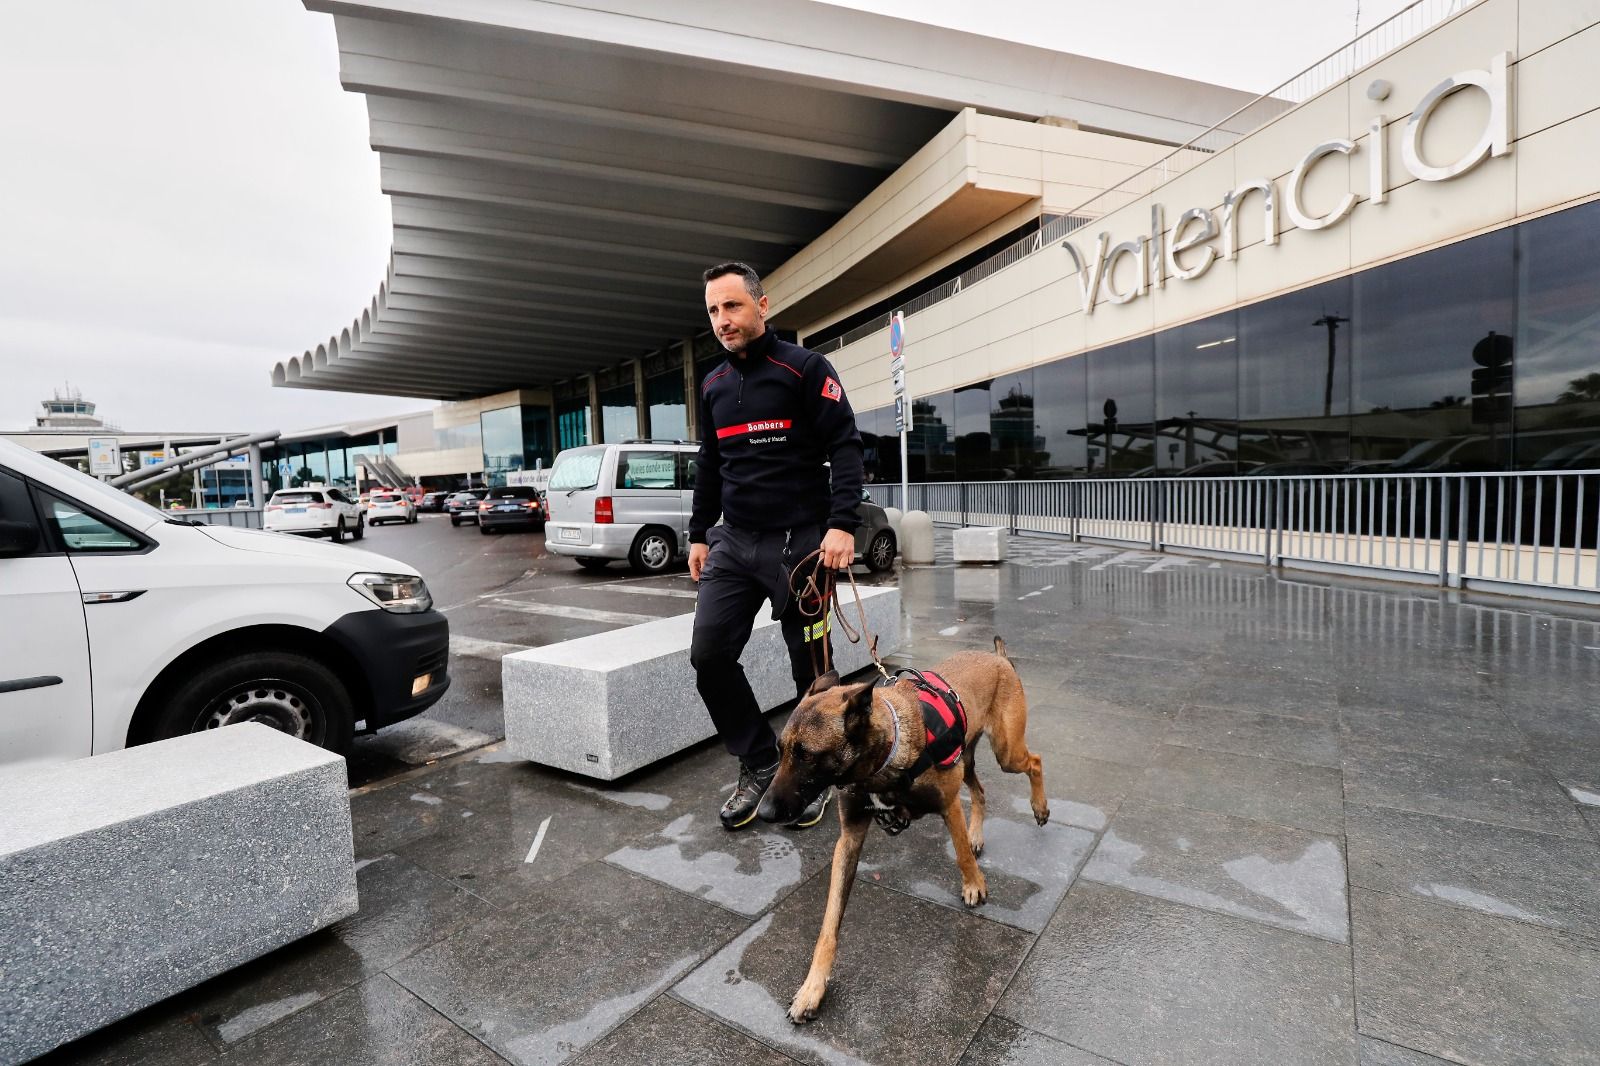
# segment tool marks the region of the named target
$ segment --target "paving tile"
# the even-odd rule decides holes
[[[493,912],[492,905],[452,883],[422,869],[392,853],[358,861],[357,875],[360,910],[329,928],[332,934],[356,954],[366,972],[380,971],[462,927]]]
[[[1131,800],[1123,806],[1081,873],[1086,879],[1339,942],[1348,940],[1345,862],[1337,839],[1218,814]]]
[[[1454,1066],[1448,1061],[1387,1042],[1361,1035],[1358,1039],[1359,1056],[1359,1066]]]
[[[539,787],[508,787],[489,812],[400,848],[398,854],[429,872],[459,885],[498,906],[515,906],[544,883],[558,879],[636,839],[650,835],[672,819],[666,812],[638,809],[622,814],[614,803],[552,783],[541,783]]]
[[[1011,983],[995,1014],[1117,1062],[1199,1066],[1284,1066],[1348,1066],[1355,1059],[1349,949],[1332,943],[1079,879]]]
[[[576,1059],[577,1066],[792,1066],[794,1061],[668,996],[660,996]]]
[[[356,791],[350,798],[354,851],[357,859],[374,857],[473,819],[477,814],[470,808],[451,801],[429,791],[414,777],[366,791]]]
[[[495,1066],[506,1061],[384,975],[380,974],[241,1042],[229,1058],[257,1066],[295,1066],[312,1063],[381,1063],[385,1066]]]
[[[1341,735],[1352,741],[1383,749],[1462,758],[1494,758],[1530,762],[1534,753],[1524,736],[1510,720],[1502,716],[1468,716],[1436,713],[1421,705],[1388,710],[1360,707],[1344,707],[1340,714]]]
[[[1533,926],[1405,897],[1355,889],[1351,900],[1359,1029],[1362,1033],[1447,1059],[1484,1064],[1600,1063],[1600,948]]]
[[[1064,754],[1041,755],[1052,824],[1070,825],[1097,831],[1104,828],[1127,793],[1136,786],[1142,771],[1125,764]],[[1015,814],[1032,813],[1029,803],[1030,787],[1025,775],[1007,774],[998,767],[988,743],[978,744],[975,769],[988,794],[991,813],[1004,808]]]
[[[713,812],[683,814],[656,833],[637,840],[608,854],[605,861],[746,916],[757,916],[796,888],[807,878],[830,864],[839,826],[832,805],[819,825],[802,832],[761,824],[733,834],[724,829]]]
[[[1490,691],[1465,662],[1457,662],[1452,654],[1434,652],[1395,668],[1374,667],[1370,660],[1365,660],[1368,669],[1351,671],[1337,686],[1340,705],[1388,710],[1416,709],[1460,717],[1495,714],[1499,709]],[[1363,657],[1353,665],[1362,665]]]
[[[1037,933],[1045,926],[1094,845],[1095,834],[1054,820],[1040,828],[1032,817],[1026,778],[1007,774],[994,788],[986,784],[985,850],[979,860],[988,888],[988,902],[969,913]],[[873,827],[863,848],[858,877],[947,907],[967,911],[960,897],[960,875],[948,832],[941,818],[928,815],[894,838]],[[999,774],[980,771],[980,780],[993,780]]]
[[[1186,675],[1194,667],[1169,660],[1126,659],[1114,673],[1104,661],[1097,663],[1094,671],[1080,671],[1072,674],[1063,682],[1052,686],[1041,698],[1064,710],[1083,711],[1169,721],[1177,716],[1183,700],[1186,687]]]
[[[1347,839],[1351,885],[1397,894],[1420,897],[1588,936],[1600,943],[1600,847],[1592,840],[1559,837],[1471,821],[1352,804],[1347,811]]]
[[[225,1049],[252,1034],[309,1007],[364,979],[370,973],[359,954],[330,930],[323,930],[202,984],[192,991],[192,1007],[202,1031],[217,1047]]]
[[[1336,721],[1338,703],[1336,691],[1320,679],[1299,677],[1286,670],[1234,666],[1220,672],[1214,667],[1189,680],[1184,689],[1183,698],[1186,702],[1235,710],[1260,712],[1331,723]]]
[[[960,1060],[961,1066],[1117,1066],[1111,1061],[1037,1032],[1022,1027],[996,1015],[991,1015]]]
[[[184,1008],[186,997],[181,994],[126,1019],[81,1038],[33,1061],[34,1066],[198,1066],[217,1060],[218,1052],[194,1024],[192,1013]]]
[[[1091,758],[1137,766],[1146,765],[1154,758],[1157,746],[1170,726],[1168,722],[1063,708],[1046,700],[1031,700],[1026,738],[1030,748],[1044,755],[1059,754]]]
[[[843,925],[834,971],[817,1021],[797,1028],[787,1019],[787,1006],[806,975],[825,906],[829,878],[819,874],[675,986],[673,995],[800,1061],[826,1064],[870,1062],[878,1066],[936,1066],[955,1062],[993,1006],[1033,938],[1017,930],[952,911],[857,878]]]
[[[1252,756],[1261,756],[1286,761],[1337,769],[1341,766],[1339,735],[1335,723],[1294,718],[1258,711],[1242,711],[1219,707],[1192,705],[1184,708],[1166,738],[1167,744]]]
[[[648,880],[597,863],[538,891],[517,915],[494,915],[407,959],[388,972],[401,985],[513,1063],[559,1064],[576,1055],[676,980],[734,932],[739,923],[725,911]]]
[[[1560,835],[1587,837],[1588,832],[1571,799],[1546,772],[1525,764],[1501,760],[1434,757],[1415,753],[1387,751],[1362,744],[1345,744],[1345,793],[1348,802],[1435,814]]]
[[[1324,833],[1339,833],[1343,826],[1343,780],[1339,770],[1278,760],[1163,744],[1152,766],[1145,770],[1134,793],[1150,800]]]

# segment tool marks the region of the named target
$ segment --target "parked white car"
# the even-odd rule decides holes
[[[418,519],[416,506],[409,496],[399,493],[372,493],[369,498],[365,519],[367,523],[375,526],[385,522],[415,523]]]
[[[274,493],[264,510],[264,528],[270,531],[330,537],[336,544],[342,542],[347,534],[359,541],[364,535],[367,517],[359,503],[339,489],[320,486],[311,486],[295,489],[284,489]]]
[[[259,721],[336,751],[347,747],[357,724],[375,729],[418,714],[439,699],[448,687],[448,621],[435,609],[423,578],[409,565],[353,548],[336,548],[249,529],[203,525],[173,518],[118,490],[8,441],[0,441],[0,765],[78,758],[148,741],[245,721]]]

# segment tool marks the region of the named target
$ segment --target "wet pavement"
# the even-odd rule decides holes
[[[725,834],[714,815],[737,770],[709,743],[609,786],[512,760],[495,743],[394,770],[351,793],[362,908],[357,916],[84,1040],[47,1060],[56,1063],[513,1063],[1254,1064],[1600,1063],[1600,614],[1357,580],[1284,577],[1255,567],[1029,539],[996,569],[920,568],[900,575],[907,615],[901,663],[930,667],[946,654],[1005,637],[1029,693],[1029,745],[1042,756],[1053,820],[1038,828],[1028,811],[1026,778],[1000,773],[984,744],[976,767],[988,793],[986,906],[967,910],[943,825],[924,819],[896,839],[871,830],[820,1019],[796,1029],[783,1012],[806,970],[824,905],[836,825]],[[463,592],[463,636],[518,645],[542,633],[499,622],[536,616],[488,603],[497,597],[626,613],[622,599],[677,614],[682,597],[571,589],[542,570],[502,596],[484,587]]]

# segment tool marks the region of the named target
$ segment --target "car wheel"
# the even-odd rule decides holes
[[[491,529],[484,526],[479,522],[479,530],[482,535],[488,536],[493,532]]]
[[[249,721],[259,722],[306,741],[339,752],[349,747],[353,729],[353,709],[350,696],[336,675],[319,661],[299,653],[271,650],[244,652],[205,667],[181,685],[165,700],[145,739],[158,740]]]
[[[451,525],[454,527],[460,527],[461,521],[457,516],[452,516],[450,519]]]
[[[664,530],[647,528],[638,535],[630,551],[629,562],[635,570],[644,573],[652,574],[664,572],[673,562],[675,553],[672,535]]]
[[[335,544],[342,543],[345,538],[346,532],[346,527],[344,519],[341,516],[335,528],[330,535],[331,539]]]
[[[894,561],[896,546],[893,531],[885,529],[878,532],[871,540],[864,555],[866,564],[869,570],[876,573],[891,570]]]
[[[353,540],[358,541],[362,540],[364,536],[366,523],[363,515],[358,518],[354,532],[352,536]]]
[[[584,569],[590,571],[600,571],[606,569],[609,563],[608,559],[589,557],[577,557],[576,560],[579,566]]]

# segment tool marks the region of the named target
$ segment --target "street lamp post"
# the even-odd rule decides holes
[[[1312,323],[1315,326],[1324,326],[1327,330],[1327,353],[1324,410],[1324,417],[1331,417],[1331,403],[1333,388],[1336,346],[1336,333],[1339,325],[1350,321],[1348,317],[1344,317],[1333,314],[1324,314]]]

